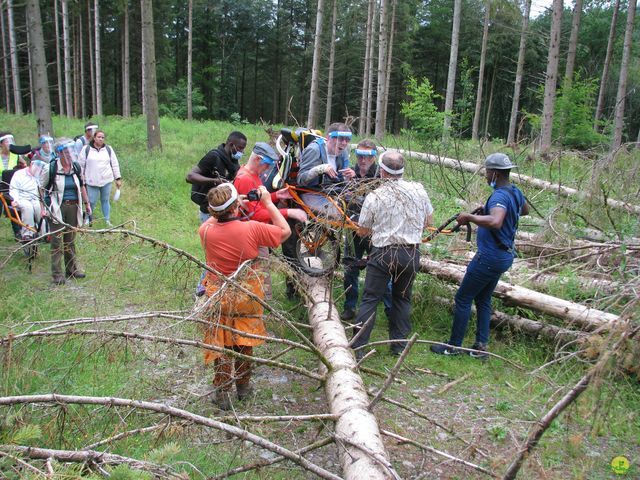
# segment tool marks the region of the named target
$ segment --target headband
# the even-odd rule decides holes
[[[221,185],[228,186],[231,191],[231,197],[223,204],[219,206],[214,206],[209,203],[209,207],[214,211],[219,212],[223,211],[229,207],[232,203],[236,201],[238,197],[238,193],[235,187],[230,183],[225,183]]]
[[[13,135],[12,134],[9,134],[5,135],[1,137],[0,138],[0,142],[5,141],[3,140],[10,139],[8,138],[14,139]]]
[[[41,136],[39,139],[39,143],[42,144],[48,142],[53,142],[53,138],[49,136]]]
[[[69,148],[73,147],[75,151],[75,142],[71,141],[69,141],[55,148],[56,152],[60,152],[67,148]]]
[[[98,129],[99,127],[99,126],[95,124],[90,124],[92,125],[89,125],[85,128],[85,132],[86,131],[90,129]]]
[[[328,135],[330,138],[345,137],[350,139],[352,137],[352,133],[348,131],[332,131],[334,132],[330,132]]]
[[[381,168],[388,173],[392,175],[399,175],[403,174],[404,170],[404,167],[401,168],[397,170],[394,170],[389,167],[383,163],[384,156],[388,152],[384,152],[379,158],[378,162],[380,167]]]
[[[271,165],[275,163],[275,160],[265,155],[261,155],[261,159],[260,163],[262,164],[266,164]]]
[[[368,150],[356,148],[355,153],[356,155],[363,156],[376,156],[377,154],[377,150],[375,149],[370,149]]]

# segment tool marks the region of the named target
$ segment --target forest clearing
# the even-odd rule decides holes
[[[429,342],[442,342],[451,326],[452,287],[459,282],[474,246],[463,234],[442,234],[422,247],[421,271],[414,287],[411,348],[399,358],[388,354],[386,319],[381,313],[371,341],[375,350],[358,365],[343,349],[352,332],[337,318],[344,293],[340,268],[328,276],[312,279],[293,271],[278,254],[272,256],[273,299],[267,303],[267,329],[271,341],[258,348],[254,395],[225,413],[211,403],[211,370],[202,364],[202,335],[193,295],[204,257],[197,233],[197,206],[190,201],[185,174],[204,154],[238,128],[248,136],[248,151],[257,141],[270,141],[264,126],[162,119],[163,150],[147,154],[145,118],[102,117],[99,122],[118,152],[124,180],[121,200],[113,205],[112,230],[99,217],[78,235],[77,249],[88,278],[51,286],[49,248],[43,244],[30,274],[5,218],[0,231],[3,306],[0,315],[0,473],[7,478],[224,478],[235,473],[240,478],[365,478],[348,469],[363,457],[372,478],[505,478],[540,424],[545,433],[523,461],[518,478],[618,478],[611,461],[623,455],[630,463],[622,479],[639,476],[638,305],[640,246],[638,238],[638,150],[630,146],[606,164],[601,156],[564,151],[546,160],[492,143],[455,142],[448,149],[425,156],[415,137],[388,135],[379,144],[388,149],[402,149],[410,160],[405,175],[424,184],[435,209],[435,224],[484,202],[489,186],[473,170],[489,152],[506,151],[521,167],[513,178],[536,209],[520,220],[517,260],[496,291],[490,359],[483,363],[465,355],[448,359],[429,353]],[[0,123],[11,124],[14,136],[24,143],[32,136],[33,117],[0,114]],[[82,131],[81,120],[53,117],[57,133]],[[373,423],[381,454],[359,446],[371,441],[368,421]],[[292,275],[301,297],[288,299],[284,280]],[[371,417],[339,420],[363,404]]]

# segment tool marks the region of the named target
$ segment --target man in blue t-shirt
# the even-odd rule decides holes
[[[462,212],[457,218],[458,224],[467,225],[471,222],[478,225],[477,240],[478,250],[468,267],[461,284],[455,296],[454,318],[451,335],[447,345],[432,345],[431,350],[435,353],[446,355],[455,355],[461,353],[459,349],[465,336],[471,312],[471,304],[475,301],[477,312],[477,323],[476,340],[471,348],[477,351],[469,353],[474,358],[487,359],[486,349],[489,338],[489,330],[491,314],[491,297],[502,274],[511,267],[515,253],[514,241],[520,215],[528,215],[529,207],[522,192],[509,182],[510,169],[517,167],[512,164],[508,156],[501,153],[495,153],[488,156],[485,160],[486,177],[488,184],[495,190],[484,205],[483,214],[477,215]]]

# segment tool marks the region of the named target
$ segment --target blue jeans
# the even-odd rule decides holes
[[[491,299],[493,292],[502,274],[510,268],[513,262],[513,258],[493,258],[477,253],[469,265],[455,297],[454,320],[449,344],[455,346],[461,346],[466,332],[471,313],[471,303],[475,301],[477,312],[477,320],[476,343],[488,344],[490,320],[492,314]]]
[[[345,295],[344,310],[356,310],[359,294],[359,283],[360,269],[355,265],[345,267],[343,286],[345,290]],[[363,238],[353,234],[353,258],[357,260],[362,259],[365,253],[370,253],[372,246],[369,238]],[[383,301],[385,308],[385,313],[389,314],[392,304],[392,297],[391,290],[392,284],[390,281],[383,297]],[[348,252],[345,247],[345,254]],[[348,231],[347,235],[352,234]]]
[[[88,185],[86,186],[93,217],[95,218],[95,209],[98,198],[100,195],[100,200],[102,212],[104,217],[105,221],[110,222],[110,194],[113,182],[111,182],[101,187],[92,186]]]

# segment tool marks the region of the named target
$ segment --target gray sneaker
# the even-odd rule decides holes
[[[480,360],[487,360],[489,356],[486,352],[487,352],[487,345],[482,343],[474,343],[471,348],[478,351],[468,351],[467,353],[473,358]]]

